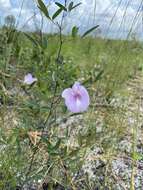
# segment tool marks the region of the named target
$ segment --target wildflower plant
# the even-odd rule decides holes
[[[69,58],[65,57],[62,50],[65,40],[63,34],[63,19],[82,3],[75,4],[73,1],[69,2],[65,0],[64,5],[56,1],[57,11],[51,15],[50,15],[47,7],[42,0],[37,0],[37,6],[43,15],[49,21],[55,25],[59,31],[57,35],[57,44],[52,45],[52,35],[50,36],[41,33],[41,34],[22,33],[15,30],[13,35],[18,36],[19,40],[24,35],[26,41],[30,42],[28,47],[21,44],[20,40],[14,45],[11,40],[9,43],[9,47],[13,46],[11,50],[3,68],[2,79],[4,82],[4,86],[2,83],[2,92],[4,92],[2,96],[3,115],[7,112],[8,104],[13,106],[12,112],[16,114],[15,128],[12,124],[11,120],[11,128],[9,133],[5,135],[5,129],[1,130],[2,136],[1,140],[6,145],[10,144],[1,154],[1,158],[7,162],[7,169],[14,182],[12,187],[18,185],[22,188],[27,184],[34,180],[44,183],[48,179],[48,187],[52,189],[56,183],[61,184],[66,188],[70,187],[74,188],[74,184],[70,170],[77,172],[80,166],[80,149],[74,150],[67,148],[68,134],[68,129],[65,130],[64,136],[60,137],[56,131],[65,118],[67,118],[74,114],[83,112],[87,110],[90,103],[90,100],[88,92],[84,86],[77,81],[79,77],[78,69],[78,65],[74,66]],[[74,39],[78,33],[78,27],[74,26],[71,30],[71,35]],[[84,37],[98,27],[96,25],[81,36]],[[9,156],[13,159],[9,160],[8,156],[4,158],[2,157],[10,151],[11,148],[13,150]],[[12,183],[8,181],[1,186],[1,189],[7,188],[6,186]],[[5,166],[1,166],[1,171],[3,171]],[[15,73],[11,73],[11,66]],[[79,166],[77,163],[77,158],[79,158]],[[58,16],[60,21],[55,21]],[[3,118],[0,122],[4,122]],[[74,87],[70,88],[71,84]],[[16,163],[17,165],[15,170]]]
[[[121,86],[134,71],[136,71],[138,58],[142,64],[142,57],[139,52],[135,53],[129,46],[125,49],[121,41],[107,41],[90,37],[83,39],[91,32],[98,28],[98,25],[89,29],[81,35],[79,35],[79,27],[75,26],[71,27],[71,34],[66,36],[63,34],[64,26],[64,19],[75,9],[80,8],[81,2],[75,4],[75,1],[54,1],[57,8],[55,12],[51,13],[48,6],[41,0],[36,0],[37,6],[41,13],[42,21],[44,17],[47,22],[51,22],[58,31],[56,34],[44,34],[41,28],[35,32],[21,32],[16,29],[15,24],[8,24],[0,30],[0,134],[0,189],[5,190],[23,189],[28,186],[32,187],[33,183],[37,183],[41,188],[46,189],[95,189],[97,184],[101,182],[104,186],[110,176],[110,171],[107,163],[107,168],[102,164],[103,168],[102,172],[106,175],[107,179],[98,179],[92,184],[87,175],[82,173],[82,168],[85,157],[96,146],[101,146],[104,150],[100,150],[98,155],[88,156],[95,161],[99,156],[102,160],[105,152],[105,159],[111,155],[114,156],[116,141],[122,138],[124,133],[120,130],[126,131],[122,121],[121,121],[125,112],[119,109],[113,113],[112,104],[108,108],[108,104],[114,95],[115,90]],[[93,172],[97,175],[96,171],[100,172],[97,167]],[[99,129],[96,126],[104,123]],[[99,109],[100,115],[97,109]]]

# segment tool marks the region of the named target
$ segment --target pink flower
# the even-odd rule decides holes
[[[62,93],[62,97],[65,99],[65,103],[69,111],[71,111],[73,113],[77,113],[86,111],[90,103],[90,100],[89,95],[85,87],[80,84],[79,82],[75,82],[73,86],[71,87],[73,88],[69,88],[65,89]]]
[[[37,81],[37,78],[34,78],[31,73],[27,73],[29,74],[25,75],[24,80],[24,84],[30,85]]]

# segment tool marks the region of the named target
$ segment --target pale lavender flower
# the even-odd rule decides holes
[[[37,78],[34,78],[31,73],[27,73],[29,74],[25,75],[24,80],[24,84],[30,85],[37,81]]]
[[[65,89],[62,93],[62,97],[65,99],[65,103],[69,111],[71,111],[73,113],[77,113],[86,111],[90,103],[90,100],[89,95],[85,87],[78,82],[75,82],[73,86],[71,87],[73,88],[69,88]]]

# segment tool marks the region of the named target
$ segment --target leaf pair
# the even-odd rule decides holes
[[[60,8],[53,14],[52,18],[50,17],[49,12],[46,6],[43,2],[42,0],[38,0],[38,7],[41,11],[48,19],[53,20],[63,11],[67,11],[66,7],[61,4],[57,2],[54,3]]]
[[[79,3],[75,5],[74,5],[73,1],[71,2],[70,3],[68,7],[68,9],[63,5],[57,2],[54,3],[63,10],[65,11],[69,11],[69,12],[77,7],[83,3]]]

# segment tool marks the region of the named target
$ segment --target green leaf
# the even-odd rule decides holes
[[[73,1],[71,2],[70,3],[68,7],[68,11],[71,11],[73,7],[73,3],[74,5]]]
[[[61,8],[57,10],[52,17],[53,20],[64,10]]]
[[[77,26],[74,26],[72,29],[72,37],[76,37],[79,29]]]
[[[42,0],[38,0],[38,7],[44,14],[48,19],[51,19],[49,15],[49,14],[48,10],[46,6],[43,2]]]
[[[73,4],[71,4],[72,2],[70,3],[71,5],[70,5],[70,11],[76,8],[81,5],[82,3],[79,3],[73,6]],[[72,7],[71,6],[72,6]]]
[[[55,2],[56,5],[62,9],[62,10],[67,11],[66,7],[63,5],[57,2]]]
[[[97,25],[93,27],[85,32],[82,36],[82,38],[83,38],[93,31],[99,27],[99,25]]]

